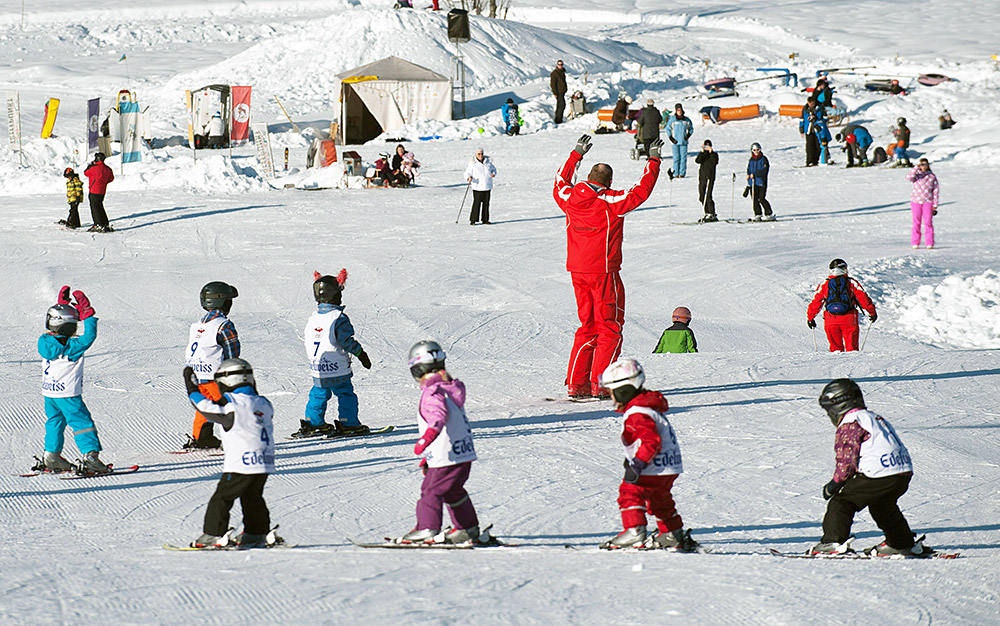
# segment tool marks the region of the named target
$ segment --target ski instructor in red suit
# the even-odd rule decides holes
[[[611,189],[613,168],[603,163],[594,164],[586,181],[573,184],[572,179],[583,157],[592,146],[590,135],[583,135],[556,177],[553,193],[556,203],[566,215],[567,245],[567,270],[571,273],[580,321],[569,362],[566,384],[570,398],[608,397],[607,391],[600,388],[599,375],[620,356],[625,299],[624,287],[619,274],[622,261],[623,224],[625,215],[645,202],[653,190],[659,174],[662,140],[657,139],[651,144],[645,170],[638,184],[627,191]]]

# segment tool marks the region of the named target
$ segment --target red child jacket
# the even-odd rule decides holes
[[[807,310],[807,319],[811,320],[815,318],[827,299],[829,280],[836,277],[831,275],[818,286],[814,297]],[[870,315],[874,315],[877,311],[872,301],[856,280],[849,278],[853,297],[859,307],[865,310]],[[844,321],[848,323],[857,323],[857,314],[833,315],[824,310],[824,321]]]
[[[641,442],[635,454],[636,458],[648,464],[660,451],[662,443],[656,422],[646,414],[637,412],[628,416],[625,421],[622,436],[622,443],[627,447],[636,441]],[[660,392],[647,390],[631,400],[620,412],[624,411],[633,406],[648,407],[660,413],[666,413],[669,409],[668,402]]]

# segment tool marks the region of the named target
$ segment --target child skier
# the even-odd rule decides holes
[[[690,310],[686,307],[678,307],[673,311],[672,318],[673,324],[663,332],[653,353],[688,353],[697,352],[697,343],[692,330],[688,327],[692,318]]]
[[[704,216],[698,220],[702,223],[717,222],[718,220],[715,209],[715,205],[712,193],[714,188],[716,173],[719,157],[714,151],[712,141],[707,138],[703,144],[703,150],[696,155],[695,162],[699,164],[699,182],[698,187],[699,199],[704,211]]]
[[[298,438],[326,435],[353,436],[368,434],[371,429],[359,422],[359,403],[353,387],[350,354],[354,354],[366,369],[371,369],[371,360],[354,336],[354,330],[342,304],[342,292],[348,275],[345,268],[335,277],[314,272],[313,294],[317,303],[317,310],[308,320],[303,334],[306,353],[313,374],[313,383],[305,410],[305,419],[300,421],[300,429],[291,436]],[[331,425],[324,420],[328,404],[333,395],[338,396],[338,419]]]
[[[645,374],[639,363],[632,358],[622,358],[610,365],[601,376],[601,386],[609,389],[616,405],[616,411],[624,414],[625,419],[621,438],[626,454],[624,479],[619,489],[618,502],[625,530],[600,546],[606,549],[633,547],[668,548],[692,553],[700,546],[683,527],[683,522],[676,509],[671,490],[676,477],[683,472],[681,453],[674,431],[664,414],[669,410],[668,403],[661,393],[644,389]],[[658,531],[647,541],[646,518],[647,512],[656,518]]]
[[[221,395],[214,381],[214,371],[225,359],[239,358],[241,346],[235,326],[227,317],[232,305],[232,300],[240,295],[235,287],[219,280],[205,284],[200,293],[200,303],[206,313],[199,322],[191,325],[188,344],[185,355],[185,364],[193,369],[200,383],[200,392],[213,401],[221,400]],[[213,423],[196,411],[191,434],[183,449],[210,449],[221,447],[221,440],[214,436]]]
[[[64,177],[66,178],[67,200],[70,208],[67,219],[63,220],[59,220],[58,224],[71,229],[75,229],[80,227],[80,220],[78,208],[83,199],[83,184],[77,173],[72,168],[68,167],[64,170]]]
[[[889,556],[899,554],[907,556],[924,556],[934,553],[919,542],[914,542],[914,536],[896,501],[907,491],[913,472],[910,455],[889,422],[866,408],[861,390],[853,380],[843,378],[830,381],[821,392],[819,402],[837,429],[835,442],[836,468],[832,480],[823,487],[822,496],[829,501],[822,525],[824,537],[811,550],[811,554],[830,554],[850,551],[848,541],[855,513],[867,507],[875,522],[885,535],[885,541],[871,549],[870,553],[876,556]]]
[[[424,472],[421,495],[416,508],[417,523],[414,529],[393,541],[397,543],[441,543],[456,544],[489,542],[488,532],[481,533],[475,509],[464,487],[470,473],[472,461],[477,459],[470,425],[465,412],[466,388],[461,381],[452,377],[445,369],[446,354],[438,343],[431,341],[420,341],[410,349],[408,363],[411,374],[420,384],[422,389],[418,412],[419,437],[414,448],[415,455],[425,455],[420,464]],[[441,535],[442,504],[447,505],[454,528]]]
[[[251,364],[242,359],[232,358],[224,361],[213,371],[214,382],[221,395],[217,401],[205,396],[201,390],[202,386],[192,366],[185,367],[183,374],[185,386],[190,400],[198,412],[210,421],[221,424],[225,455],[222,476],[209,502],[204,519],[203,534],[189,545],[194,548],[222,547],[234,544],[242,548],[265,547],[282,541],[270,532],[270,515],[263,497],[263,489],[270,473],[274,472],[273,407],[267,398],[258,394]],[[236,499],[240,500],[244,521],[244,531],[233,537],[229,525],[231,508]]]
[[[824,310],[824,328],[828,338],[830,351],[858,351],[859,325],[858,306],[867,312],[871,323],[876,322],[877,314],[875,306],[860,284],[854,279],[848,276],[848,267],[845,261],[838,258],[830,262],[830,274],[826,280],[818,285],[813,299],[807,309],[807,326],[813,330],[816,326],[815,318],[822,306]]]
[[[921,226],[923,233],[927,249],[932,249],[935,245],[933,222],[933,216],[937,214],[937,209],[939,200],[940,186],[935,174],[931,170],[928,159],[920,157],[917,167],[905,176],[913,184],[911,192],[911,211],[912,217],[911,244],[913,249],[918,249],[921,242]]]
[[[45,448],[43,458],[37,469],[44,471],[68,471],[76,468],[61,456],[64,444],[64,432],[67,425],[72,428],[76,445],[83,456],[80,471],[93,474],[108,473],[112,470],[99,459],[101,447],[96,427],[89,411],[82,398],[84,354],[93,345],[97,335],[97,318],[88,298],[82,291],[73,291],[74,305],[70,300],[70,286],[63,286],[59,291],[57,304],[49,308],[46,315],[47,332],[38,339],[38,351],[43,360],[42,394],[45,400],[46,425]],[[81,320],[84,324],[84,333],[80,338],[73,337]]]

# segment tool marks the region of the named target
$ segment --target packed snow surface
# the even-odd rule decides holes
[[[706,2],[679,6],[640,0],[517,2],[506,21],[475,17],[467,46],[467,116],[451,122],[421,121],[355,149],[369,162],[401,138],[423,164],[413,189],[363,189],[339,167],[304,169],[306,148],[339,116],[335,75],[393,53],[450,76],[452,45],[444,40],[444,13],[390,10],[390,0],[152,2],[97,0],[68,10],[63,2],[37,0],[22,18],[18,2],[0,6],[0,91],[21,94],[23,154],[0,145],[0,300],[0,431],[5,449],[0,491],[0,621],[6,624],[107,623],[696,624],[994,624],[1000,621],[1000,414],[996,407],[1000,337],[1000,211],[1000,118],[993,7],[979,2]],[[595,130],[595,113],[554,126],[547,77],[557,57],[566,60],[570,90],[583,90],[592,109],[612,105],[621,91],[666,109],[681,101],[695,123],[691,152],[710,138],[721,156],[714,198],[720,218],[747,218],[751,208],[741,195],[749,143],[760,142],[772,165],[768,196],[779,219],[773,223],[692,225],[701,214],[693,156],[685,179],[660,178],[650,200],[626,219],[622,276],[627,292],[624,353],[644,363],[648,386],[666,394],[686,467],[673,492],[685,524],[712,554],[606,553],[595,546],[620,530],[621,421],[608,404],[561,402],[566,362],[577,322],[572,286],[565,268],[565,221],[551,198],[552,178],[581,134]],[[197,538],[222,459],[203,454],[175,455],[194,417],[180,376],[189,325],[200,318],[198,290],[208,281],[225,280],[240,289],[231,314],[262,391],[275,404],[278,468],[264,490],[273,521],[295,549],[183,554],[161,549]],[[889,419],[915,459],[916,475],[899,504],[914,530],[958,560],[807,561],[774,558],[767,550],[802,551],[819,540],[825,503],[819,493],[833,471],[833,428],[815,401],[825,382],[843,375],[859,381],[869,407]],[[443,343],[450,371],[469,385],[468,411],[479,456],[467,485],[481,521],[517,548],[453,552],[361,550],[346,541],[398,536],[412,528],[421,478],[413,448],[419,390],[405,368],[408,348],[425,337]],[[36,344],[46,310],[64,283],[88,293],[98,313],[100,335],[86,357],[84,398],[94,416],[108,463],[142,466],[137,474],[64,482],[53,476],[20,477],[42,451],[44,415]],[[834,165],[806,169],[796,121],[776,115],[780,104],[802,103],[818,69],[876,66],[832,75],[838,98],[884,147],[898,116],[910,121],[913,157],[928,156],[942,185],[935,250],[911,249],[907,169],[847,169],[837,148]],[[285,439],[298,427],[311,383],[302,341],[314,270],[334,274],[343,266],[351,273],[343,299],[359,340],[375,363],[370,371],[354,365],[363,423],[397,428],[385,437],[325,442]],[[52,224],[66,215],[63,168],[85,166],[85,100],[101,96],[103,110],[123,87],[134,90],[153,114],[153,141],[138,165],[108,158],[116,174],[105,201],[116,234],[63,231]],[[254,85],[253,120],[268,122],[280,178],[266,180],[251,145],[190,155],[182,91],[215,81]],[[833,257],[843,258],[879,307],[878,322],[863,325],[864,351],[830,355],[821,329],[807,329],[805,309]],[[480,145],[498,166],[489,226],[469,227],[464,167]],[[634,184],[644,164],[629,159],[632,135],[597,135],[583,167],[603,160],[614,168],[616,189]],[[699,354],[649,354],[679,304],[691,308]],[[738,98],[707,100],[701,83],[724,76],[760,78],[759,68],[787,68],[799,76],[798,87],[776,79],[740,84]],[[702,122],[699,108],[760,103],[762,117],[715,126]],[[515,97],[526,123],[520,137],[504,137],[498,107]],[[896,98],[864,90],[867,79],[897,77],[912,93]],[[51,96],[62,99],[53,139],[39,139],[43,105]],[[883,537],[865,511],[853,525],[858,547],[872,546]],[[916,83],[921,73],[942,73],[957,80],[929,88]],[[943,108],[959,122],[951,131],[937,129]],[[277,95],[303,133],[295,132],[273,98]],[[68,434],[65,457],[79,454]]]

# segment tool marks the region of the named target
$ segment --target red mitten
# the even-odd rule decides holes
[[[64,285],[59,291],[57,300],[57,304],[71,304],[70,299],[70,288],[68,285]]]
[[[79,313],[81,321],[86,319],[95,315],[95,311],[91,305],[86,295],[81,291],[78,290],[73,292],[73,296],[77,302],[74,305]]]
[[[346,282],[348,275],[346,268],[342,268],[336,277],[339,285],[343,288]]]
[[[424,433],[424,434],[416,443],[414,449],[414,454],[418,455],[422,454],[429,445],[436,439],[439,434],[439,431],[433,428],[428,428]]]
[[[314,271],[314,282],[320,279],[322,276],[318,271]]]

